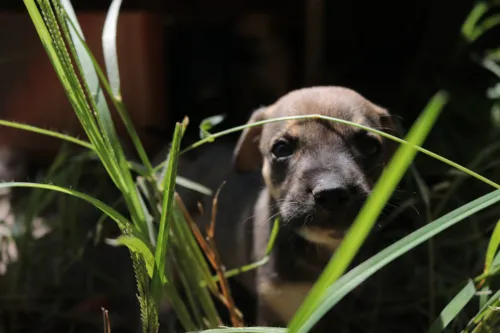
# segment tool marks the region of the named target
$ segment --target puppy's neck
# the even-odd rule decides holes
[[[281,281],[292,282],[313,282],[318,278],[331,256],[331,251],[316,244],[309,242],[298,234],[296,230],[293,230],[280,221],[280,229],[276,239],[274,245],[269,262],[264,266],[265,274]],[[255,208],[255,246],[254,250],[259,259],[263,257],[271,232],[275,216],[278,216],[278,209],[275,201],[271,196],[267,188],[263,188]]]

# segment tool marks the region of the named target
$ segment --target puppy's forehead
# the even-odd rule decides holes
[[[368,126],[377,126],[381,108],[372,103],[359,94],[352,90],[346,88],[336,87],[317,87],[315,88],[307,88],[295,91],[284,96],[273,106],[272,113],[272,117],[296,116],[317,114],[330,117],[337,118]],[[297,135],[301,132],[312,130],[320,123],[330,129],[341,132],[348,132],[356,129],[351,126],[326,120],[316,119],[298,119],[285,122],[276,123],[276,127],[286,130],[292,135]]]
[[[301,115],[320,114],[326,116],[340,118],[350,120],[357,116],[363,117],[372,114],[377,113],[376,106],[355,91],[346,88],[336,87],[318,87],[314,88],[307,88],[291,92],[280,99],[275,105],[275,112],[280,114],[280,116],[293,115]]]

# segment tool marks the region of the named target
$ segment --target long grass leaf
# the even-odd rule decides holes
[[[102,38],[102,43],[105,63],[109,81],[112,91],[113,97],[121,100],[120,81],[117,50],[116,45],[116,41],[118,18],[122,1],[123,0],[113,0],[109,8],[104,24]]]
[[[72,48],[70,43],[70,50],[75,53],[74,55],[76,62],[84,76],[83,82],[86,89],[93,98],[90,98],[90,103],[92,107],[97,113],[96,118],[101,130],[101,134],[103,139],[106,144],[105,151],[101,152],[100,156],[105,160],[111,157],[110,176],[117,180],[117,186],[123,193],[128,206],[131,211],[132,219],[137,226],[141,229],[144,234],[148,233],[146,221],[146,216],[140,203],[139,194],[131,175],[125,155],[117,134],[102,90],[99,83],[99,79],[96,70],[97,65],[94,61],[93,57],[90,57],[84,44],[84,37],[78,24],[73,8],[68,0],[62,0],[61,2],[66,13],[66,18],[65,22],[71,21],[73,23],[63,27],[71,34],[71,41],[75,48]]]
[[[290,332],[306,332],[299,329],[306,319],[313,313],[325,290],[342,275],[349,265],[371,230],[384,206],[412,161],[417,152],[411,145],[400,146],[377,182],[373,189],[373,193],[362,208],[351,227],[330,261],[311,290],[300,308],[290,322],[289,327]],[[418,147],[422,144],[433,126],[441,110],[448,100],[447,94],[439,91],[431,100],[420,117],[416,121],[409,132],[407,141]]]
[[[68,23],[79,33],[76,35],[85,49],[88,55],[93,61],[97,74],[101,83],[108,94],[111,100],[122,120],[126,129],[129,134],[142,162],[147,170],[147,176],[154,173],[152,166],[133,124],[127,112],[124,104],[122,98],[116,98],[109,82],[103,72],[99,64],[86,44],[80,32],[82,30],[77,28],[71,19],[68,19]],[[115,63],[118,63],[117,59]]]
[[[173,140],[169,156],[169,163],[166,178],[165,176],[163,186],[164,190],[162,202],[162,209],[156,248],[155,255],[155,272],[153,275],[152,294],[156,301],[160,302],[162,286],[166,281],[163,280],[166,257],[172,212],[172,207],[174,196],[175,181],[177,169],[178,157],[184,124],[177,123],[175,128]]]
[[[129,220],[112,208],[106,204],[99,200],[91,196],[81,192],[71,189],[49,184],[30,183],[24,182],[5,182],[0,184],[0,188],[13,188],[17,187],[24,188],[29,188],[42,189],[54,191],[70,195],[91,203],[92,205],[100,210],[108,216],[117,223],[120,227],[125,229],[130,224]]]
[[[484,317],[487,313],[491,306],[492,306],[497,302],[500,300],[500,291],[497,291],[494,295],[489,298],[481,307],[477,314],[471,319],[467,326],[464,330],[464,332],[469,332],[472,326],[473,326],[479,323]]]
[[[71,70],[67,68],[63,62],[62,57],[56,47],[56,43],[53,41],[52,36],[42,17],[34,0],[24,0],[25,5],[41,41],[55,70],[58,77],[71,104],[79,117],[81,116],[81,111],[84,106],[81,96],[78,98],[78,90],[75,86],[75,82],[70,78],[71,74]],[[89,126],[83,126],[84,130],[96,149],[99,150],[99,141],[95,139],[95,135],[92,124],[87,125]]]
[[[496,225],[489,242],[486,255],[484,273],[488,273],[491,267],[496,253],[500,244],[500,220],[499,220]]]
[[[468,217],[482,210],[500,202],[500,190],[495,190],[458,208],[396,242],[356,267],[347,273],[327,289],[324,296],[315,312],[314,316],[309,317],[301,328],[305,333],[316,324],[321,317],[350,292],[383,267],[426,241],[432,237],[449,228]]]
[[[217,138],[252,127],[261,126],[270,123],[289,120],[312,119],[322,119],[355,127],[368,131],[402,144],[407,145],[418,151],[442,162],[479,180],[497,189],[500,189],[500,185],[463,166],[426,149],[402,139],[379,130],[366,126],[345,120],[337,118],[316,114],[312,115],[294,116],[280,117],[256,122],[239,126],[226,130],[215,133],[190,145],[190,146],[184,149],[180,154],[184,153],[195,148],[212,141]],[[155,172],[161,169],[165,163],[161,163],[154,168]]]
[[[187,332],[190,333],[286,333],[287,329],[283,328],[267,327],[249,327],[235,328],[231,328],[227,327],[229,328],[209,329],[210,330],[197,331]]]
[[[473,282],[470,279],[467,284],[462,289],[450,302],[441,312],[438,318],[434,322],[429,329],[428,333],[439,333],[443,331],[448,325],[458,314],[467,304],[474,296],[476,292]]]
[[[176,178],[176,184],[183,187],[200,193],[209,196],[213,194],[213,191],[207,187],[200,184],[184,177],[178,176]]]
[[[173,207],[173,213],[172,226],[175,236],[173,239],[178,250],[182,258],[189,258],[189,261],[181,262],[184,264],[190,264],[190,266],[186,266],[187,277],[190,278],[191,287],[196,292],[198,300],[202,305],[202,308],[211,326],[209,327],[217,327],[221,322],[212,299],[208,290],[200,285],[199,281],[208,281],[212,282],[210,272],[208,265],[192,232],[180,206],[185,210],[185,208],[179,196],[175,194],[176,203]],[[214,282],[209,285],[209,290],[214,293],[218,290]]]
[[[78,139],[78,138],[58,132],[49,130],[34,126],[26,124],[10,121],[0,119],[0,125],[3,126],[19,129],[39,134],[49,136],[60,139],[65,141],[70,142],[83,147],[87,149],[94,150],[94,146],[90,142]]]

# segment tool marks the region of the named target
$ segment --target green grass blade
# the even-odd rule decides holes
[[[152,294],[155,300],[159,302],[161,298],[162,285],[166,282],[163,280],[168,242],[174,195],[175,182],[177,169],[178,158],[183,130],[184,124],[177,123],[175,128],[173,140],[169,156],[169,161],[166,178],[164,178],[163,189],[162,210],[155,254],[155,272],[153,275]]]
[[[79,90],[71,76],[71,68],[67,67],[62,59],[61,51],[57,49],[57,43],[53,41],[52,36],[42,17],[34,0],[24,0],[24,2],[35,28],[52,64],[68,98],[71,104],[75,110],[79,118],[85,105],[82,100],[81,96],[78,96]],[[94,128],[91,123],[83,127],[87,134],[87,135],[98,151],[99,147],[99,143],[94,132]]]
[[[267,263],[269,259],[269,256],[274,246],[276,238],[278,234],[279,230],[279,218],[275,218],[273,226],[266,248],[266,252],[263,258],[257,261],[247,265],[229,270],[224,272],[224,278],[230,278],[239,275],[239,274],[253,270]],[[220,280],[218,276],[216,275],[212,277],[212,281],[216,282]],[[204,280],[201,285],[207,285]]]
[[[499,268],[500,266],[500,252],[498,252],[493,261],[491,267],[493,269]]]
[[[461,28],[461,32],[463,37],[469,42],[474,41],[474,33],[477,23],[481,18],[488,10],[490,7],[486,2],[482,1],[477,3],[464,22]]]
[[[107,243],[114,246],[125,246],[132,252],[140,254],[143,258],[145,262],[149,277],[153,276],[154,261],[154,257],[152,252],[148,245],[138,238],[133,236],[123,235],[113,240],[108,240]]]
[[[99,79],[96,70],[97,65],[94,61],[93,57],[89,56],[84,41],[84,37],[78,24],[73,8],[68,0],[62,0],[61,3],[65,11],[65,15],[61,14],[66,23],[71,22],[68,26],[63,26],[63,31],[69,31],[71,38],[70,48],[76,60],[76,63],[83,74],[84,80],[83,79],[84,86],[92,98],[90,98],[90,102],[92,109],[97,110],[96,118],[100,128],[100,133],[105,144],[104,151],[100,151],[100,156],[103,161],[109,161],[108,171],[123,194],[131,213],[133,222],[139,227],[144,234],[148,234],[148,228],[146,222],[146,215],[141,204],[138,191],[131,175],[125,155],[117,134],[102,90],[99,83]]]
[[[78,138],[58,132],[54,131],[48,130],[34,126],[29,125],[0,119],[0,126],[4,126],[23,130],[60,139],[65,141],[70,142],[88,149],[94,150],[94,146],[90,142],[78,139]]]
[[[229,328],[209,329],[210,330],[197,331],[187,332],[190,333],[286,333],[287,329],[283,328],[267,327],[251,327],[235,328],[231,328],[227,327]]]
[[[68,17],[68,22],[78,34],[76,35],[85,49],[88,55],[93,61],[97,74],[101,83],[108,94],[111,98],[111,100],[122,120],[143,163],[147,170],[149,175],[154,173],[151,163],[147,155],[130,118],[127,112],[121,96],[118,98],[114,96],[111,86],[99,64],[86,44],[80,32],[80,28],[75,26],[72,20]],[[118,63],[117,59],[115,63]]]
[[[307,332],[300,329],[308,317],[312,316],[317,305],[326,289],[342,275],[349,265],[363,243],[376,221],[383,208],[412,161],[417,152],[411,145],[400,146],[379,179],[374,187],[372,195],[368,199],[330,261],[306,298],[304,302],[290,322],[289,327],[290,332]],[[409,132],[407,141],[414,145],[421,146],[434,124],[441,110],[448,100],[448,96],[443,92],[438,92],[429,103],[422,114],[416,121]]]
[[[182,151],[181,154],[212,141],[217,138],[236,132],[242,131],[246,128],[260,126],[270,123],[289,120],[312,119],[322,119],[352,126],[368,131],[402,144],[410,146],[420,152],[438,160],[475,178],[495,188],[500,189],[500,185],[463,166],[426,149],[402,139],[379,130],[352,122],[337,118],[314,114],[315,115],[294,116],[280,117],[234,127],[230,129],[218,132],[211,135],[194,143]],[[155,173],[156,172],[161,169],[165,163],[161,163],[154,168]]]
[[[267,256],[271,253],[274,246],[275,241],[279,231],[279,226],[280,220],[279,222],[279,217],[276,217],[274,221],[273,226],[269,239],[266,249],[265,255]]]
[[[209,196],[213,194],[213,191],[207,187],[188,179],[177,175],[176,180],[176,184],[178,185],[186,188],[200,193]]]
[[[458,208],[396,242],[356,267],[343,276],[335,283],[328,288],[316,311],[315,317],[309,317],[302,327],[304,332],[313,327],[319,319],[346,295],[383,267],[426,241],[432,237],[449,228],[468,217],[483,209],[487,208],[500,202],[500,190],[495,190]]]
[[[209,289],[213,292],[217,291],[217,286],[211,279],[210,271],[206,260],[192,232],[188,222],[180,209],[176,203],[173,208],[172,228],[175,236],[173,239],[176,247],[181,255],[181,261],[184,257],[190,259],[181,263],[186,264],[190,266],[185,266],[185,270],[190,281],[191,287],[197,294],[197,298],[201,305],[211,327],[217,327],[221,321],[219,317],[209,291],[200,284],[199,281],[210,281]]]
[[[126,108],[121,95],[120,84],[119,66],[116,42],[118,19],[122,0],[113,0],[109,8],[104,25],[102,37],[102,44],[106,69],[108,75],[109,85],[111,89],[110,95],[117,110],[122,120],[143,163],[147,169],[150,177],[153,173],[152,165],[145,151],[141,141],[126,110]],[[100,68],[96,67],[102,83],[104,81],[99,72]]]
[[[108,205],[93,197],[84,193],[71,189],[49,184],[30,183],[24,182],[6,182],[4,183],[0,183],[0,188],[13,188],[17,187],[24,188],[30,188],[50,190],[70,195],[86,201],[94,206],[100,210],[108,216],[117,223],[119,227],[125,229],[130,223],[126,218]]]
[[[110,163],[113,167],[113,176],[120,180],[118,187],[123,190],[128,186],[126,177],[128,171],[123,170],[122,164],[124,159],[124,154],[117,135],[103,92],[100,86],[94,63],[93,58],[89,56],[84,45],[84,37],[81,28],[78,23],[77,17],[69,0],[60,0],[66,15],[61,14],[63,23],[72,23],[67,26],[63,26],[63,31],[69,35],[67,39],[76,64],[83,77],[83,85],[88,95],[90,96],[89,101],[91,109],[96,111],[96,115],[87,114],[87,118],[94,116],[99,126],[99,133],[105,145],[105,151],[101,154],[107,154],[111,159]],[[81,40],[78,36],[82,36]]]
[[[439,316],[434,322],[427,333],[439,333],[443,331],[448,325],[458,314],[467,304],[474,296],[476,292],[475,286],[470,279],[465,286],[452,300],[442,311]]]
[[[487,273],[489,272],[493,262],[496,253],[500,244],[500,221],[498,221],[492,234],[487,250],[485,262],[485,267],[484,272]]]
[[[471,37],[471,41],[477,40],[480,37],[488,31],[500,24],[500,14],[496,14],[486,19],[478,25],[476,27]]]
[[[473,326],[478,324],[487,314],[490,309],[490,307],[496,305],[494,304],[500,300],[500,291],[497,291],[496,293],[483,304],[478,312],[469,322],[467,326],[464,330],[463,332],[470,332]]]
[[[112,91],[112,96],[117,99],[121,100],[120,81],[117,50],[116,45],[116,41],[118,18],[122,1],[123,0],[113,0],[109,8],[103,28],[102,41],[103,53],[109,81]]]

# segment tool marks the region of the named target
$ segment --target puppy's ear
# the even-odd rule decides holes
[[[259,139],[262,132],[262,126],[256,126],[254,127],[249,127],[244,129],[238,141],[234,151],[233,160],[233,167],[238,172],[244,172],[255,171],[261,168],[262,162],[262,156],[259,147]],[[266,120],[268,116],[268,107],[261,107],[253,112],[247,124],[251,124],[260,121]]]
[[[397,137],[399,137],[399,132],[395,122],[394,123],[393,116],[386,109],[379,107],[378,112],[381,126],[380,130]],[[392,156],[395,152],[399,144],[393,140],[387,138],[383,138],[384,146],[383,158],[385,163],[389,162]]]

